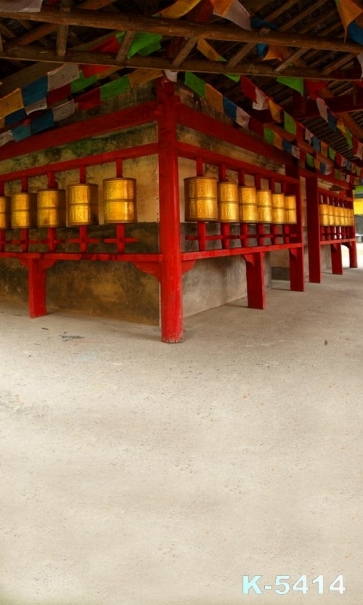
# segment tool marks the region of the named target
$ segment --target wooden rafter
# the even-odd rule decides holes
[[[139,16],[122,14],[118,15],[111,13],[95,13],[89,10],[75,10],[68,14],[53,8],[45,8],[38,13],[27,13],[27,19],[32,21],[87,27],[98,29],[116,29],[120,31],[134,31],[156,33],[167,36],[198,37],[206,37],[205,25],[184,21],[163,19],[163,18],[156,19]],[[208,26],[208,39],[235,42],[262,43],[330,51],[350,52],[354,54],[360,54],[361,46],[355,42],[335,40],[314,36],[302,36],[298,34],[282,32],[264,32],[244,30],[235,26],[215,23]],[[6,13],[0,12],[0,17],[17,19],[18,13]]]
[[[2,58],[45,63],[71,63],[97,65],[104,65],[112,67],[125,68],[167,69],[167,70],[175,68],[172,61],[166,58],[153,56],[135,56],[122,62],[117,61],[114,55],[93,51],[87,52],[70,49],[62,59],[53,51],[43,49],[39,50],[32,47],[13,48],[9,53],[5,47]],[[360,69],[356,68],[352,70],[337,71],[330,74],[322,74],[319,70],[315,70],[308,67],[289,68],[284,72],[287,76],[322,80],[357,80],[360,76]],[[229,72],[225,62],[211,61],[199,60],[185,60],[179,68],[182,71],[190,71],[200,73],[208,73],[225,74]],[[259,64],[244,62],[235,66],[234,70],[235,74],[275,77],[274,68],[267,64]]]

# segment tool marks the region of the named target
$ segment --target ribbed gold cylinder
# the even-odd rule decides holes
[[[296,224],[297,220],[296,203],[296,196],[294,195],[285,195],[285,224]]]
[[[137,222],[136,191],[136,179],[132,178],[119,178],[104,179],[103,184],[104,216],[104,221],[106,224],[119,223],[133,223]]]
[[[11,198],[7,196],[0,196],[0,230],[5,230],[10,228],[11,220],[10,222],[11,214]]]
[[[15,229],[18,228],[35,228],[37,215],[36,208],[36,194],[34,193],[20,192],[22,193],[11,194],[11,228]]]
[[[219,216],[219,220],[222,222],[239,222],[239,209],[238,186],[237,184],[228,182],[218,182],[218,194]]]
[[[239,203],[240,221],[246,223],[256,223],[258,218],[257,211],[257,191],[255,187],[244,186],[240,186],[238,190],[239,198]]]
[[[67,188],[67,222],[68,226],[74,226],[93,225],[98,224],[98,186],[95,184],[80,184],[76,185],[69,185]]]
[[[272,192],[269,190],[257,190],[257,201],[258,223],[272,223]]]
[[[335,226],[339,225],[339,211],[337,207],[331,205],[327,205],[328,211],[328,226]]]
[[[319,206],[319,210],[320,222],[321,226],[327,226],[330,224],[329,207],[327,204],[320,204]]]
[[[185,208],[185,221],[218,221],[218,204],[217,181],[215,178],[209,177],[189,177],[184,180]]]
[[[272,193],[272,224],[285,224],[285,203],[284,199],[285,197],[283,193]]]
[[[37,224],[39,228],[52,227],[64,227],[66,224],[66,214],[65,210],[66,206],[66,194],[65,190],[51,189],[37,191]]]

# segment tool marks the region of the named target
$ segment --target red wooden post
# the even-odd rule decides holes
[[[29,259],[28,264],[28,270],[29,312],[30,317],[34,318],[46,315],[47,314],[46,305],[46,271],[40,259]]]
[[[293,291],[304,291],[305,287],[304,268],[304,249],[302,248],[291,249],[289,254],[290,268],[290,289]],[[296,199],[296,207],[297,221],[294,232],[298,242],[304,242],[302,205],[300,179],[300,171],[298,163],[291,167],[287,165],[286,170],[286,174],[291,177],[298,179],[298,183],[293,186]]]
[[[308,241],[309,269],[309,281],[312,283],[321,283],[321,265],[320,242],[320,227],[319,208],[318,181],[316,175],[306,178],[307,215]]]
[[[348,247],[349,251],[349,263],[350,268],[358,268],[358,262],[357,249],[356,240],[355,239],[350,242]]]
[[[178,99],[174,94],[174,87],[172,83],[165,80],[159,80],[157,84],[158,88],[158,100],[160,104],[157,118],[158,126],[159,158],[159,194],[160,214],[159,235],[162,258],[160,275],[161,293],[161,321],[162,341],[168,343],[175,343],[183,341],[183,315],[182,272],[180,230],[180,217],[177,146],[175,108]]]
[[[248,308],[264,309],[266,304],[264,277],[264,252],[247,254],[244,256],[246,263],[247,292],[248,304]]]
[[[335,243],[331,245],[331,252],[332,272],[333,274],[342,275],[343,273],[342,257],[341,250],[341,244],[339,243]]]

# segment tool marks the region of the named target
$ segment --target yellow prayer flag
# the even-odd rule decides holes
[[[161,70],[155,69],[150,69],[138,68],[128,74],[129,83],[131,89],[135,87],[155,79],[163,75]]]
[[[234,0],[212,0],[212,3],[214,7],[215,12],[220,16],[225,16],[228,12]]]
[[[3,129],[5,126],[5,118],[1,118],[0,121],[0,129]]]
[[[222,113],[224,112],[223,99],[223,95],[209,84],[206,84],[205,93],[205,98],[208,103],[214,108],[218,111]]]
[[[339,118],[336,125],[338,129],[342,132],[345,137],[347,133],[346,127],[343,121]]]
[[[200,3],[201,0],[177,0],[174,4],[159,12],[156,14],[164,18],[177,19],[183,16],[192,10],[196,6]]]
[[[322,141],[321,142],[321,152],[326,158],[328,155],[328,144]]]
[[[283,139],[280,135],[275,132],[274,135],[274,146],[282,150],[283,148]]]
[[[363,8],[361,7],[352,0],[338,0],[337,5],[338,10],[342,21],[343,26],[346,32],[350,23],[357,19],[363,12]]]
[[[212,61],[219,61],[222,59],[221,58],[218,52],[207,42],[203,39],[201,37],[198,41],[197,45],[197,49],[207,58]]]
[[[269,98],[268,106],[269,104],[269,109],[273,120],[279,123],[282,121],[282,111],[280,107],[270,99]]]
[[[268,50],[263,60],[271,60],[276,59],[282,61],[289,57],[292,53],[287,47],[283,47],[271,45],[272,46],[269,46]]]
[[[21,91],[20,89],[16,89],[15,91],[4,97],[0,99],[0,119],[24,107]]]

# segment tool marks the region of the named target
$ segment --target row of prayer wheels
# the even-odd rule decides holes
[[[293,224],[297,223],[296,206],[296,196],[259,189],[249,186],[242,186],[229,182],[218,182],[216,178],[200,176],[184,178],[185,208],[185,215],[186,221],[208,221],[256,223]]]
[[[23,192],[13,194],[9,196],[0,196],[0,229],[33,228],[95,225],[99,223],[98,184],[93,184],[68,185],[67,191],[60,189],[50,189],[40,190],[36,193]],[[118,178],[103,180],[104,223],[108,224],[137,222],[136,197],[136,180],[129,178]]]
[[[320,204],[319,208],[320,218],[320,222],[322,226],[352,226],[355,224],[354,213],[353,209],[349,208],[345,208],[340,206],[335,206],[327,204]]]

